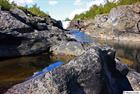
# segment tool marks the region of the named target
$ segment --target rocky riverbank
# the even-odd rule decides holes
[[[71,54],[76,53],[73,55],[78,55],[80,52],[81,54],[81,48],[83,51],[83,47],[80,43],[73,39],[67,36],[66,32],[63,28],[61,21],[57,21],[48,16],[49,17],[41,17],[34,15],[33,16],[30,12],[16,8],[14,8],[9,11],[1,10],[0,11],[0,58],[9,57],[14,57],[28,55],[33,55],[45,52],[49,53],[51,51],[55,53],[56,49],[53,49],[58,45],[65,49],[67,48],[67,50],[69,51],[65,52],[62,50],[59,51],[59,53]],[[66,44],[70,45],[68,48]],[[73,53],[73,48],[75,49],[74,51]]]
[[[112,9],[109,14],[105,14],[99,15],[96,16],[95,19],[88,20],[82,21],[72,21],[68,29],[71,29],[76,28],[81,30],[85,32],[91,36],[93,37],[112,40],[112,39],[116,40],[133,41],[140,41],[140,3],[137,3],[133,5],[125,5],[119,6],[115,8]]]
[[[44,18],[36,16],[17,8],[14,8],[9,11],[1,10],[0,11],[0,58],[8,57],[12,57],[37,54],[45,52],[52,52],[55,54],[66,54],[78,56],[69,62],[69,63],[57,68],[50,72],[41,75],[14,86],[9,89],[5,94],[121,94],[125,90],[140,90],[140,74],[130,69],[125,65],[121,63],[118,59],[115,58],[115,50],[111,48],[107,47],[101,47],[95,43],[89,44],[83,43],[79,41],[70,33],[63,29],[61,22],[55,20],[50,17]],[[116,39],[121,37],[125,38],[126,36],[130,35],[130,37],[135,36],[135,38],[139,40],[139,24],[140,17],[139,13],[140,5],[136,4],[137,5],[132,5],[122,6],[112,9],[109,15],[103,15],[97,16],[95,20],[85,21],[86,22],[80,21],[80,25],[75,27],[74,23],[72,21],[70,28],[79,28],[84,31],[88,34],[93,37],[97,36],[101,38],[105,37],[109,39]]]
[[[112,48],[104,47],[92,47],[89,49],[81,55],[70,61],[69,63],[62,66],[52,71],[22,83],[14,86],[5,93],[6,94],[56,94],[113,94],[108,92],[118,92],[114,94],[122,94],[123,90],[140,90],[140,84],[139,86],[140,80],[140,75],[136,72],[131,70],[125,65],[121,64],[119,60],[115,58],[115,52]],[[104,75],[108,74],[107,75],[107,76]]]

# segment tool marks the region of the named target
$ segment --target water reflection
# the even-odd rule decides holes
[[[81,31],[77,30],[72,30],[68,31],[73,37],[75,39],[79,42],[84,43],[92,43],[93,41],[93,39],[88,35]]]
[[[66,63],[74,57],[72,56],[66,56],[62,55],[54,56],[49,56],[46,54],[41,54],[43,55],[33,56],[23,57],[10,59],[6,60],[1,60],[0,63],[0,94],[6,90],[6,88],[8,88],[13,85],[15,84],[23,81],[29,77],[31,77],[34,73],[35,72],[36,72],[43,69],[44,68],[48,66],[56,61],[60,60]]]
[[[117,53],[116,54],[118,58],[119,56],[119,58],[122,62],[126,64],[137,71],[138,72],[140,73],[140,42],[130,42],[132,41],[128,42],[124,41],[125,42],[119,41],[113,41],[105,40],[101,40],[93,39],[96,40],[98,42],[102,43],[100,44],[105,44],[111,46],[115,48]]]
[[[113,40],[115,41],[111,40],[113,41],[107,40],[92,39],[90,38],[92,37],[90,37],[83,32],[81,32],[78,30],[70,30],[69,33],[73,35],[74,35],[76,40],[82,43],[93,43],[93,40],[96,42],[98,42],[104,45],[108,45],[113,47],[115,48],[117,53],[116,54],[122,62],[126,64],[137,71],[138,72],[140,73],[140,42],[136,42],[128,41],[130,42],[122,41],[117,41]]]
[[[54,70],[54,69],[59,67],[63,65],[64,62],[60,61],[56,61],[56,62],[46,67],[42,70],[35,73],[33,76],[28,79],[30,79],[34,78],[42,74],[45,74],[47,72]]]

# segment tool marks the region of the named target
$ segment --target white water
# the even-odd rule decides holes
[[[71,21],[62,21],[63,27],[65,29],[69,26],[70,22]]]

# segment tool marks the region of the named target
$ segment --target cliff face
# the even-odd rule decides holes
[[[138,4],[131,5],[127,5],[119,6],[117,7],[112,9],[108,15],[104,15],[104,14],[96,16],[97,17],[93,20],[80,21],[80,23],[77,23],[77,21],[74,21],[70,23],[69,29],[74,28],[79,28],[83,31],[85,31],[85,32],[93,37],[99,37],[112,39],[118,37],[122,38],[126,40],[129,39],[125,37],[129,37],[130,40],[133,40],[140,41],[140,35],[139,37],[140,31],[140,3],[136,3]],[[76,25],[77,24],[79,25]]]

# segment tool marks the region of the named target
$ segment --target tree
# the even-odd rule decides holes
[[[63,21],[72,21],[68,18],[67,18]]]
[[[13,7],[12,6],[9,2],[9,0],[0,0],[0,3],[1,9],[6,10],[11,10],[9,9]]]

